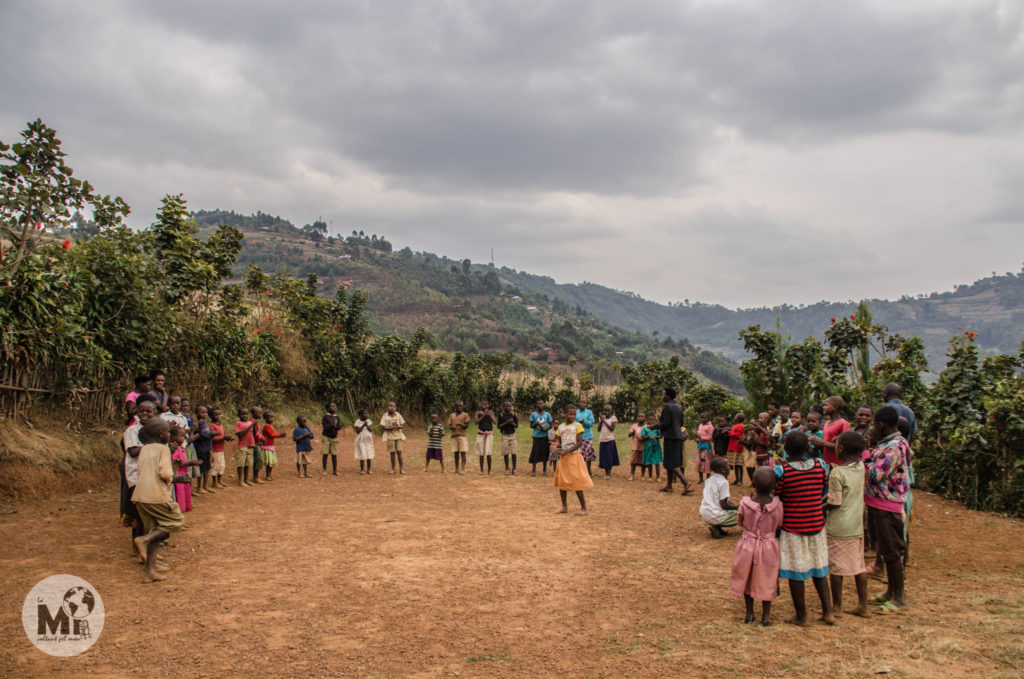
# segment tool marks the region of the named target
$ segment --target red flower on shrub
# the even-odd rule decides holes
[[[852,320],[855,320],[855,314],[852,314],[848,317]]]
[[[62,240],[61,245],[64,250],[69,250],[72,245],[72,241],[68,238],[66,238]]]
[[[281,334],[281,330],[279,329],[275,329],[275,331],[274,331],[276,335],[280,335]]]
[[[837,318],[835,317],[831,317],[830,321],[834,324],[837,320]]]
[[[39,230],[43,229],[43,224],[40,220],[35,223],[35,227],[38,231]]]
[[[268,316],[265,316],[262,322],[265,323],[269,322],[271,318],[271,315],[266,315]]]

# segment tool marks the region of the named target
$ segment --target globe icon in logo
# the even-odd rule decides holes
[[[90,590],[81,586],[78,586],[68,589],[63,598],[62,607],[65,612],[74,619],[81,619],[85,618],[93,611],[95,604],[94,596]]]

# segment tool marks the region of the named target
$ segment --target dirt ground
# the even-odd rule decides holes
[[[423,440],[409,440],[409,474],[390,477],[380,451],[373,476],[359,476],[346,440],[340,475],[296,479],[292,452],[285,452],[274,483],[197,498],[188,530],[174,536],[165,552],[172,576],[161,584],[141,584],[141,568],[128,557],[128,530],[118,528],[116,484],[54,501],[17,502],[15,514],[0,517],[0,676],[169,676],[518,677],[863,677],[1018,677],[1024,667],[1024,526],[1021,521],[968,510],[930,495],[918,492],[908,584],[911,613],[865,620],[844,615],[834,627],[818,624],[803,631],[781,623],[793,610],[784,583],[771,628],[742,624],[742,603],[728,595],[728,578],[736,537],[714,542],[698,516],[699,493],[689,497],[659,493],[654,483],[628,482],[622,466],[588,493],[590,516],[554,515],[558,497],[549,477],[495,476],[422,474]],[[97,587],[106,608],[106,625],[95,646],[80,656],[62,659],[47,656],[30,644],[22,629],[20,610],[27,592],[38,580],[55,573],[77,574]],[[872,595],[885,588],[872,580]]]

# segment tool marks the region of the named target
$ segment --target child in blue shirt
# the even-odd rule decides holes
[[[312,446],[313,432],[308,426],[307,418],[300,416],[297,419],[297,426],[292,433],[292,437],[296,447],[296,465],[297,473],[300,478],[310,478],[308,471],[308,466],[313,448]]]

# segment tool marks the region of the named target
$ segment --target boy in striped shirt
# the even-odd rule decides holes
[[[442,474],[446,474],[443,458],[443,437],[445,433],[445,427],[439,423],[439,417],[437,413],[430,414],[430,424],[427,429],[428,443],[424,473],[428,471],[430,462],[435,459],[439,461]]]

